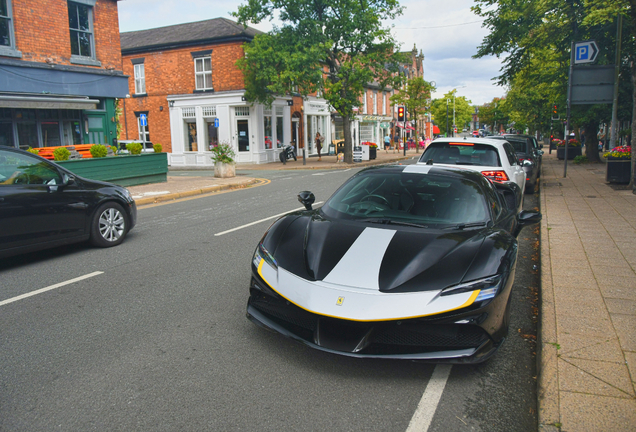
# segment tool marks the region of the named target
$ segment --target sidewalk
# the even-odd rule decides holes
[[[179,199],[201,194],[214,193],[234,189],[244,188],[268,183],[264,180],[252,177],[257,175],[258,171],[275,170],[325,169],[325,170],[357,168],[395,162],[420,156],[423,151],[408,150],[405,157],[403,152],[378,150],[376,159],[352,164],[338,163],[335,156],[323,156],[320,162],[317,157],[309,157],[304,165],[302,157],[295,161],[291,160],[284,164],[279,162],[264,164],[237,164],[236,168],[237,176],[233,178],[214,178],[212,168],[205,169],[188,167],[171,168],[173,175],[169,172],[167,182],[128,187],[138,206]],[[194,175],[182,176],[176,175],[176,171],[193,171],[200,172],[200,175]],[[246,177],[245,172],[251,173]]]
[[[541,181],[541,209],[543,216],[541,227],[541,290],[540,355],[538,391],[539,407],[539,429],[545,431],[636,431],[636,196],[629,190],[615,190],[605,182],[605,164],[576,165],[568,161],[568,177],[563,179],[564,163],[546,151],[543,157],[543,169]]]

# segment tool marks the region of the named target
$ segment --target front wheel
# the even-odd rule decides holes
[[[120,204],[113,202],[109,202],[101,205],[96,211],[91,224],[91,233],[90,240],[93,245],[99,247],[110,247],[115,246],[121,243],[126,235],[129,227],[127,215]]]
[[[292,154],[294,161],[297,161],[296,151],[295,153],[294,151],[290,154]]]
[[[279,152],[279,158],[281,162],[281,163],[285,163],[285,155],[283,150],[280,154]]]

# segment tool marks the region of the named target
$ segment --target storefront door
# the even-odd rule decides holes
[[[237,119],[236,121],[238,140],[238,146],[239,152],[246,152],[250,150],[249,145],[249,121],[246,119]]]

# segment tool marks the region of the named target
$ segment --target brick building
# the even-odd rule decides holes
[[[169,163],[173,166],[203,166],[212,164],[210,149],[220,143],[228,143],[236,150],[238,163],[263,163],[277,161],[281,143],[295,142],[300,147],[314,129],[325,133],[329,127],[327,103],[319,100],[306,101],[290,96],[277,98],[271,108],[245,102],[242,72],[236,67],[235,62],[244,55],[242,45],[251,41],[259,31],[224,18],[214,19],[139,31],[121,33],[121,44],[124,72],[132,77],[129,84],[131,97],[123,104],[123,117],[120,121],[124,124],[125,133],[119,138],[129,140],[144,140],[161,144],[169,154]],[[140,119],[142,114],[146,114],[147,126],[142,126]],[[314,127],[303,128],[304,123]]]
[[[117,4],[117,0],[0,0],[0,144],[22,148],[67,145],[83,143],[110,143],[117,137],[116,110],[117,98],[124,98],[128,92],[128,82],[122,71]]]

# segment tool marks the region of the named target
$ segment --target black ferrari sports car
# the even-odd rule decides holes
[[[308,210],[287,214],[273,223],[259,243],[254,254],[247,317],[255,323],[317,349],[353,357],[396,358],[467,363],[484,361],[496,351],[507,334],[511,294],[517,257],[517,235],[523,227],[540,221],[541,213],[525,211],[517,213],[517,205],[523,194],[515,183],[493,183],[476,171],[428,165],[399,165],[368,168],[350,177],[320,209],[311,209],[315,198],[311,192],[300,192],[299,199]]]

